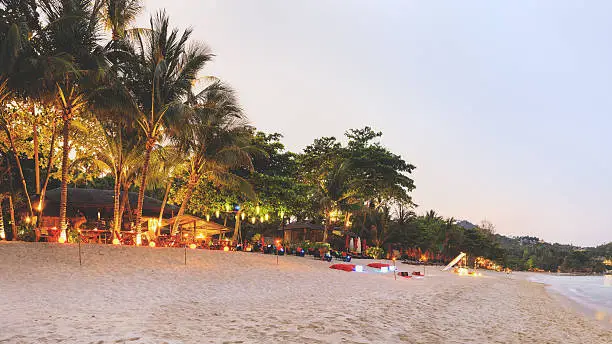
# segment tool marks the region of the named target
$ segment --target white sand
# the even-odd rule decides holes
[[[611,343],[612,331],[557,302],[546,293],[543,286],[518,279],[509,279],[503,274],[479,278],[458,276],[428,267],[429,276],[422,280],[394,278],[392,274],[343,272],[329,269],[327,263],[299,257],[280,257],[280,265],[276,265],[276,257],[262,254],[200,250],[188,250],[188,266],[183,265],[183,249],[119,247],[91,245],[83,245],[83,266],[79,267],[76,245],[0,242],[0,343],[250,343],[275,341],[295,343]],[[402,271],[421,269],[399,264]]]

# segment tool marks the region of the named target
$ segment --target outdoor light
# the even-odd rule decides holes
[[[263,223],[264,223],[264,217],[260,217],[260,222]]]
[[[66,230],[62,230],[60,234],[60,237],[58,238],[58,242],[63,244],[64,243],[67,241],[66,232]]]
[[[136,246],[141,246],[142,244],[142,238],[141,233],[138,233],[136,236]]]
[[[0,239],[5,239],[6,237],[5,231],[4,230],[0,230]]]
[[[151,247],[155,247],[156,245],[156,243],[152,241],[149,243],[150,248]]]
[[[241,213],[241,220],[244,220],[246,215],[244,214],[246,213]]]
[[[225,206],[226,213],[227,212],[231,211],[230,210],[230,205],[226,203]]]
[[[28,223],[28,225],[31,221],[31,219],[28,215],[25,219],[26,223]]]
[[[192,249],[196,249],[196,245],[197,244],[193,243],[189,245],[189,248]]]
[[[208,214],[206,214],[206,220],[207,222],[210,221],[210,215]]]
[[[224,246],[223,252],[224,250],[224,252],[228,252],[229,251],[229,247],[228,246]]]
[[[39,212],[42,211],[42,201],[39,201],[37,208],[37,209]]]
[[[97,212],[98,221],[100,221],[100,217],[101,217],[100,211]]]
[[[256,223],[256,219],[257,218],[253,217],[251,219],[252,224],[255,224]]]
[[[120,245],[120,242],[118,238],[114,238],[112,241],[112,244],[115,245]]]
[[[218,209],[215,213],[216,217],[219,218],[220,214],[219,210]]]
[[[269,219],[269,214],[266,213],[265,216],[265,220],[268,221]]]
[[[256,214],[259,215],[260,213],[260,207],[258,204],[256,207]]]

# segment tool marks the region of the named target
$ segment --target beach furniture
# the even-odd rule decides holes
[[[334,264],[330,266],[331,269],[342,270],[342,271],[351,272],[355,270],[355,265],[353,264]]]

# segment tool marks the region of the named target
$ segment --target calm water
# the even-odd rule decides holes
[[[612,275],[600,276],[561,276],[553,275],[537,274],[529,277],[530,281],[548,284],[550,289],[563,295],[594,312],[596,318],[600,320],[608,320],[612,319]]]

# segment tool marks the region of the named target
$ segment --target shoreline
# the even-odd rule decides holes
[[[319,343],[378,343],[382,342],[439,343],[499,343],[547,342],[552,343],[607,343],[612,333],[585,316],[560,304],[539,284],[516,278],[507,279],[505,274],[485,274],[481,277],[460,276],[428,266],[424,279],[405,279],[367,269],[366,273],[346,272],[329,269],[329,263],[291,256],[276,257],[257,253],[187,250],[188,260],[184,266],[184,249],[136,247],[82,244],[83,266],[79,266],[77,245],[34,243],[0,244],[0,292],[3,297],[0,318],[4,319],[0,342],[17,343],[100,343],[127,342],[138,344],[155,342],[180,343],[209,342],[262,342],[281,341]],[[423,267],[397,264],[399,271],[422,271]],[[377,260],[350,262],[365,265]]]

